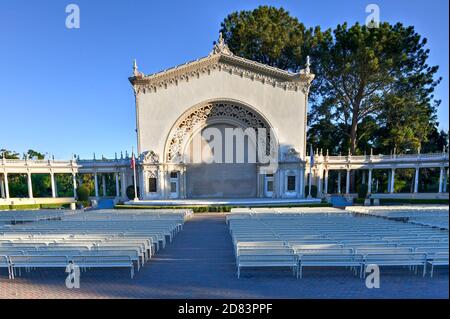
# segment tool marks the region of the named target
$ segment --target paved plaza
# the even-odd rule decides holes
[[[164,298],[173,299],[208,298],[394,298],[448,298],[449,284],[448,270],[438,269],[433,278],[414,275],[405,269],[381,269],[381,287],[377,289],[367,289],[363,280],[352,275],[350,271],[343,269],[334,270],[309,268],[305,270],[303,279],[293,278],[290,271],[244,270],[241,275],[241,279],[237,279],[232,244],[224,214],[196,214],[193,218],[185,223],[183,231],[138,272],[134,279],[130,279],[128,270],[90,270],[81,274],[81,289],[67,289],[65,285],[66,273],[62,270],[36,271],[25,273],[13,280],[9,280],[3,268],[0,277],[0,298]]]

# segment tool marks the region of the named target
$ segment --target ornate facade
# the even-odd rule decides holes
[[[139,71],[136,62],[130,80],[135,93],[138,148],[140,156],[139,182],[141,199],[265,197],[276,198],[304,198],[304,181],[306,157],[306,117],[309,88],[314,76],[309,70],[309,65],[298,73],[292,73],[239,57],[233,54],[220,36],[211,53],[206,57],[151,75],[145,75]],[[224,131],[228,128],[255,129],[264,128],[267,153],[276,148],[278,169],[272,174],[260,174],[261,163],[198,164],[193,166],[185,161],[195,136],[208,128],[213,128]],[[246,150],[256,150],[256,145],[248,145]],[[272,129],[273,137],[268,134]]]

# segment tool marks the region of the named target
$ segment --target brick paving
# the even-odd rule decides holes
[[[179,299],[202,298],[386,298],[449,298],[449,284],[448,269],[439,269],[433,278],[414,275],[403,269],[381,269],[381,289],[367,289],[363,280],[356,277],[346,270],[304,269],[304,279],[293,278],[290,271],[244,270],[239,281],[236,276],[236,269],[231,240],[223,214],[197,214],[186,223],[182,232],[137,273],[134,279],[130,279],[128,270],[91,270],[81,274],[81,289],[66,289],[65,284],[66,275],[63,270],[43,270],[24,273],[14,280],[9,280],[4,269],[0,269],[0,298],[156,298]]]

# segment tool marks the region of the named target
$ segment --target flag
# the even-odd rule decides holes
[[[131,163],[130,167],[133,169],[135,168],[135,162],[134,151],[132,154]]]
[[[310,147],[310,167],[313,167],[314,165],[314,154],[313,149],[311,144]]]

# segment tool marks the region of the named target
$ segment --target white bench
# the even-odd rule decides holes
[[[237,256],[248,255],[293,255],[294,253],[293,249],[282,247],[269,248],[265,247],[242,247],[237,249]]]
[[[16,273],[16,269],[19,270],[19,276],[20,274],[20,269],[23,268],[29,269],[30,268],[66,268],[69,262],[68,256],[39,255],[21,255],[19,256],[9,256],[10,263],[12,272],[12,278],[14,278]]]
[[[132,259],[128,256],[94,256],[89,255],[85,256],[73,256],[70,261],[81,269],[92,268],[130,268],[130,273],[132,279],[134,276],[134,267]]]
[[[241,268],[262,268],[283,267],[283,268],[287,267],[292,269],[294,276],[298,273],[298,259],[296,255],[289,255],[281,254],[283,255],[267,254],[261,254],[257,255],[253,254],[243,255],[237,256],[237,275],[239,279],[240,277]]]
[[[363,266],[363,257],[362,255],[347,253],[340,253],[336,254],[330,253],[308,253],[299,255],[299,277],[302,278],[303,274],[303,267],[349,267],[357,269],[359,266],[361,275]]]
[[[449,266],[449,253],[447,252],[439,252],[435,254],[434,255],[431,261],[430,259],[428,262],[431,266],[431,270],[430,277],[433,277],[434,267],[437,266]]]
[[[5,268],[9,271],[8,272],[9,279],[13,279],[12,274],[10,262],[8,256],[0,255],[0,268]]]
[[[409,267],[418,266],[423,266],[423,276],[425,276],[426,272],[427,255],[424,253],[370,253],[364,256],[364,262],[365,268],[370,264],[374,264],[378,266],[411,266]]]

